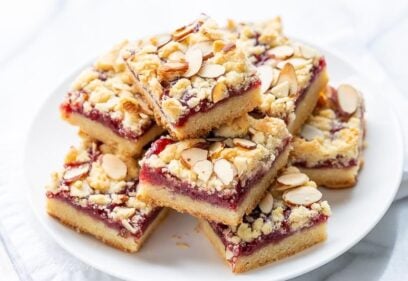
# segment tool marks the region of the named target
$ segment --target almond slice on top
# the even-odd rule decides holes
[[[301,137],[309,141],[314,139],[315,138],[323,136],[323,132],[319,129],[314,126],[307,124],[305,124],[302,128],[301,132],[300,133]]]
[[[284,201],[290,204],[297,205],[301,205],[308,206],[314,203],[319,201],[322,197],[322,194],[317,188],[309,186],[303,186],[285,191],[282,197]]]
[[[102,167],[106,174],[111,178],[115,180],[121,180],[125,178],[127,173],[127,167],[125,163],[120,159],[116,156],[112,154],[104,154],[102,158]]]
[[[213,87],[212,92],[212,99],[213,103],[216,103],[224,99],[228,96],[228,92],[227,87],[224,82],[219,82]]]
[[[277,181],[282,184],[288,186],[299,186],[304,184],[309,181],[309,179],[307,175],[302,173],[292,173],[294,174],[289,174],[283,175],[277,178]]]
[[[193,147],[194,148],[189,148],[182,151],[181,154],[181,158],[180,158],[183,164],[184,164],[189,168],[190,168],[199,161],[207,160],[208,152],[207,150],[199,148]]]
[[[294,56],[293,55],[295,51],[293,47],[292,46],[284,45],[282,46],[278,46],[274,48],[267,51],[267,53],[268,55],[273,57],[274,58],[282,59],[286,59],[292,56]]]
[[[310,47],[304,45],[300,45],[299,48],[301,54],[304,58],[309,59],[316,57],[318,54],[316,50]]]
[[[190,25],[179,28],[172,33],[173,39],[177,41],[181,41],[182,40],[188,35],[193,32],[194,32],[195,26],[194,24],[190,24]]]
[[[203,58],[201,50],[196,48],[197,49],[191,49],[191,48],[186,52],[185,57],[185,59],[188,64],[188,68],[186,72],[182,75],[185,77],[190,77],[196,74],[200,69],[202,64]]]
[[[171,41],[172,37],[170,34],[159,34],[161,35],[157,35],[154,39],[155,39],[157,48],[160,48],[165,45],[169,42]]]
[[[214,172],[224,185],[226,185],[230,184],[233,180],[236,173],[235,171],[235,167],[228,161],[224,159],[218,159],[214,164]]]
[[[258,145],[254,142],[250,140],[241,138],[234,138],[233,140],[233,144],[240,147],[248,149],[255,149],[257,146]]]
[[[348,114],[353,114],[357,109],[359,101],[359,94],[357,90],[353,87],[347,84],[343,84],[338,87],[337,92],[337,96],[339,105],[342,111]]]
[[[285,82],[285,81],[289,83],[289,95],[293,95],[297,94],[298,90],[298,83],[296,74],[295,69],[292,64],[288,63],[286,63],[280,73],[277,83],[278,84]]]
[[[211,161],[207,160],[202,160],[195,163],[192,169],[195,173],[197,173],[199,179],[205,182],[207,182],[211,176],[213,172],[213,165]]]
[[[199,42],[190,47],[192,49],[200,49],[202,53],[203,60],[205,60],[212,57],[213,55],[212,41],[202,41],[200,42]]]
[[[212,143],[209,148],[209,152],[210,156],[220,152],[225,146],[226,145],[222,142],[220,141],[216,141]]]
[[[70,182],[75,181],[81,178],[86,175],[89,171],[90,169],[90,165],[89,163],[85,163],[78,166],[74,166],[67,168],[63,176],[63,179]]]
[[[225,72],[225,67],[221,65],[217,64],[204,64],[198,73],[198,75],[204,78],[216,78],[224,74]]]
[[[256,68],[260,79],[261,81],[261,94],[265,93],[270,87],[272,83],[274,75],[272,67],[268,65],[263,65]]]
[[[268,214],[272,211],[273,205],[273,197],[270,192],[267,192],[264,198],[260,201],[259,205],[258,205],[260,209],[263,213]]]

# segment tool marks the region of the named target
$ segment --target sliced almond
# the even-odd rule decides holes
[[[234,138],[233,140],[233,144],[240,147],[248,149],[255,149],[257,146],[258,145],[254,142],[250,140],[241,138]]]
[[[278,98],[283,98],[288,96],[289,94],[290,89],[290,85],[289,85],[288,81],[283,81],[272,88],[270,92],[272,94]]]
[[[282,45],[284,46],[278,46],[272,49],[268,50],[267,54],[272,57],[275,58],[282,59],[286,59],[292,56],[293,56],[295,50],[294,49],[292,46]]]
[[[284,191],[290,189],[296,188],[298,186],[291,186],[278,184],[277,186],[273,188],[273,190],[280,191]]]
[[[200,49],[202,53],[203,60],[205,60],[213,56],[212,42],[210,41],[202,41],[200,42],[199,42],[190,47],[192,49]]]
[[[337,92],[337,96],[339,104],[340,107],[342,111],[348,114],[353,114],[356,110],[358,106],[359,100],[359,94],[355,88],[350,85],[346,84],[343,84],[338,87]]]
[[[225,144],[224,143],[220,141],[216,141],[211,144],[209,148],[209,152],[210,156],[220,152],[225,146]]]
[[[304,45],[300,45],[299,48],[301,54],[304,58],[309,59],[313,58],[317,56],[318,56],[318,54],[316,50],[310,47]]]
[[[308,176],[302,173],[292,173],[294,174],[289,174],[283,175],[277,178],[277,181],[282,184],[288,186],[300,186],[304,184],[309,181],[309,180]]]
[[[303,186],[296,188],[285,191],[282,197],[284,201],[285,201],[290,204],[297,205],[301,205],[308,206],[314,203],[319,201],[322,197],[322,194],[317,188],[309,186]]]
[[[168,60],[171,61],[180,61],[185,60],[185,54],[181,51],[174,51],[176,52],[172,52],[168,57]]]
[[[256,68],[260,79],[261,81],[261,92],[262,94],[266,92],[270,87],[273,80],[274,75],[272,67],[268,65],[263,65]]]
[[[102,167],[106,174],[111,178],[115,180],[120,180],[125,178],[127,173],[127,167],[125,163],[120,159],[116,156],[112,154],[104,154],[102,158]]]
[[[88,173],[90,169],[90,165],[89,163],[85,163],[78,166],[73,166],[66,169],[64,174],[63,177],[64,180],[70,182],[76,181],[84,176]]]
[[[213,103],[216,103],[221,100],[225,99],[228,95],[227,87],[224,82],[219,82],[213,87],[212,92],[212,99]]]
[[[323,132],[319,129],[314,126],[307,124],[305,124],[302,128],[300,135],[305,139],[309,141],[314,139],[315,138],[323,136]]]
[[[292,64],[288,63],[283,67],[283,68],[280,73],[277,83],[278,85],[286,81],[289,83],[289,95],[293,95],[297,94],[298,88],[298,83],[296,74],[295,69]]]
[[[188,68],[188,63],[184,62],[166,62],[158,68],[158,74],[165,80],[171,80],[181,75],[186,72],[189,67]]]
[[[181,160],[186,166],[190,168],[194,166],[194,164],[200,161],[206,160],[208,155],[208,151],[204,149],[194,147],[192,148],[188,148],[181,152]]]
[[[195,173],[197,173],[199,179],[205,182],[207,182],[211,176],[213,172],[213,165],[211,161],[207,160],[203,160],[195,163],[192,169]]]
[[[258,205],[260,209],[263,213],[268,214],[272,211],[273,205],[273,197],[270,192],[267,192],[264,198],[260,201],[259,205]]]
[[[225,52],[225,53],[230,51],[236,48],[236,44],[234,43],[228,43],[223,47],[222,51]]]
[[[218,159],[214,164],[214,172],[224,185],[228,185],[229,184],[233,181],[235,173],[235,169],[233,165],[228,161],[224,159]]]
[[[217,64],[204,64],[198,73],[198,75],[204,78],[216,78],[224,74],[225,72],[225,67],[221,65]]]
[[[170,34],[161,34],[159,35],[155,37],[154,38],[155,42],[156,40],[156,44],[157,48],[159,48],[165,45],[169,42],[171,41],[172,37]]]
[[[195,25],[193,24],[190,25],[181,27],[174,31],[172,34],[174,40],[179,41],[183,40],[186,36],[193,32],[195,28]]]
[[[202,64],[203,58],[202,53],[200,49],[189,49],[186,53],[185,55],[185,59],[188,64],[188,68],[186,72],[185,72],[183,76],[186,77],[190,77],[196,74],[200,69]]]
[[[290,64],[296,69],[300,69],[307,65],[312,63],[312,60],[308,59],[300,58],[290,58],[290,59],[283,61],[279,62],[277,66],[278,68],[283,69],[286,64]]]

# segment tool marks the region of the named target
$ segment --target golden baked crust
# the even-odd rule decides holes
[[[170,34],[164,34],[141,40],[132,45],[125,57],[129,69],[133,74],[140,90],[154,110],[155,117],[157,122],[168,129],[170,134],[175,138],[182,139],[196,137],[209,131],[216,126],[233,119],[251,110],[260,103],[259,88],[259,79],[255,74],[255,70],[241,50],[235,44],[236,35],[218,27],[215,21],[207,17],[203,17],[190,24],[174,31]],[[196,132],[184,128],[190,124],[190,117],[194,116],[197,112],[201,113],[206,122],[193,122],[196,126]],[[205,118],[212,115],[212,109],[225,106],[231,114],[217,115],[217,119]],[[233,108],[228,108],[227,101],[234,95],[240,106]],[[251,92],[251,103],[246,104],[247,99],[243,99],[239,102],[239,96],[247,94]]]

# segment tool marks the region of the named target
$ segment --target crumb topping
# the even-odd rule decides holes
[[[342,110],[340,103],[342,92],[331,88],[326,93],[321,95],[317,107],[303,127],[300,135],[295,137],[293,143],[294,149],[291,156],[294,164],[301,163],[309,167],[317,166],[323,164],[329,160],[331,165],[346,166],[359,158],[360,150],[362,149],[364,133],[364,119],[363,121],[364,107],[363,100],[361,94],[356,91],[357,97],[353,112],[351,114]]]
[[[71,147],[65,158],[64,167],[61,171],[52,173],[50,183],[47,187],[47,195],[52,197],[61,194],[74,205],[88,209],[97,211],[105,218],[118,223],[131,233],[136,234],[141,231],[140,225],[146,217],[156,209],[147,205],[143,202],[136,199],[136,188],[138,181],[139,168],[135,159],[131,157],[119,154],[110,147],[106,145],[94,141],[83,135],[83,141],[79,147]]]
[[[290,135],[283,121],[279,119],[267,117],[263,119],[255,119],[247,114],[221,127],[213,132],[214,137],[209,137],[205,139],[192,139],[180,141],[169,144],[159,154],[149,154],[141,161],[141,165],[145,165],[150,168],[160,168],[163,172],[189,183],[193,187],[210,193],[219,192],[230,194],[237,192],[234,188],[239,182],[243,184],[259,171],[269,169],[275,159],[290,139]]]
[[[321,201],[321,194],[317,189],[316,184],[294,167],[289,167],[282,171],[280,176],[270,188],[265,196],[254,210],[249,214],[245,216],[243,222],[236,226],[229,226],[218,224],[214,225],[217,229],[221,229],[221,233],[223,240],[226,244],[226,259],[231,260],[239,254],[240,249],[250,244],[262,243],[263,239],[271,235],[279,236],[289,234],[314,225],[320,216],[328,217],[331,216],[331,210],[327,201]],[[296,204],[289,200],[287,194],[292,193],[298,193],[303,189],[310,189],[305,193],[301,193]],[[289,185],[280,183],[279,179],[283,178],[286,180],[292,176],[292,179],[301,177],[305,180]],[[320,196],[311,201],[312,194],[320,194]]]
[[[224,29],[219,28],[215,21],[207,17],[202,17],[190,24],[182,27],[169,34],[164,34],[152,37],[139,41],[125,57],[130,68],[141,83],[148,91],[156,101],[170,123],[174,123],[193,109],[198,109],[204,104],[215,104],[227,98],[235,92],[245,90],[250,87],[253,82],[258,80],[255,69],[249,62],[243,51],[235,45],[236,35]]]
[[[152,112],[143,101],[134,84],[131,75],[126,68],[126,66],[121,54],[128,46],[129,42],[125,40],[114,47],[111,51],[97,59],[93,66],[84,70],[76,79],[73,83],[64,103],[70,106],[72,110],[77,111],[92,118],[96,112],[100,113],[121,124],[123,130],[127,130],[138,136],[142,135],[146,128],[153,125],[152,117]]]
[[[262,102],[257,109],[266,115],[280,118],[284,120],[288,123],[294,120],[295,116],[295,102],[304,89],[306,89],[311,82],[314,69],[319,66],[322,56],[314,49],[308,46],[290,40],[284,35],[280,17],[273,18],[275,19],[260,22],[250,23],[236,23],[230,20],[227,25],[227,29],[238,34],[237,46],[243,49],[249,57],[249,59],[256,67],[262,83],[261,91],[262,95]]]

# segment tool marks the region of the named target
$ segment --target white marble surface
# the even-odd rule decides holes
[[[278,14],[283,16],[286,29],[290,35],[312,41],[340,52],[356,63],[357,67],[394,100],[396,108],[400,112],[404,130],[408,132],[408,124],[405,115],[407,111],[408,85],[406,81],[408,74],[408,2],[403,0],[374,1],[219,1],[112,1],[102,0],[80,1],[52,0],[25,1],[21,0],[9,1],[1,0],[0,5],[0,95],[1,99],[0,120],[0,154],[2,158],[0,165],[0,280],[117,280],[91,268],[72,257],[54,243],[37,223],[20,192],[22,181],[21,162],[26,131],[35,112],[55,86],[80,65],[84,64],[122,38],[133,38],[179,25],[203,11],[220,20],[230,17],[251,20],[267,18]],[[408,183],[403,183],[399,196],[385,216],[370,234],[348,252],[326,265],[297,279],[303,280],[405,280],[408,275],[408,226],[406,219],[408,215]]]

